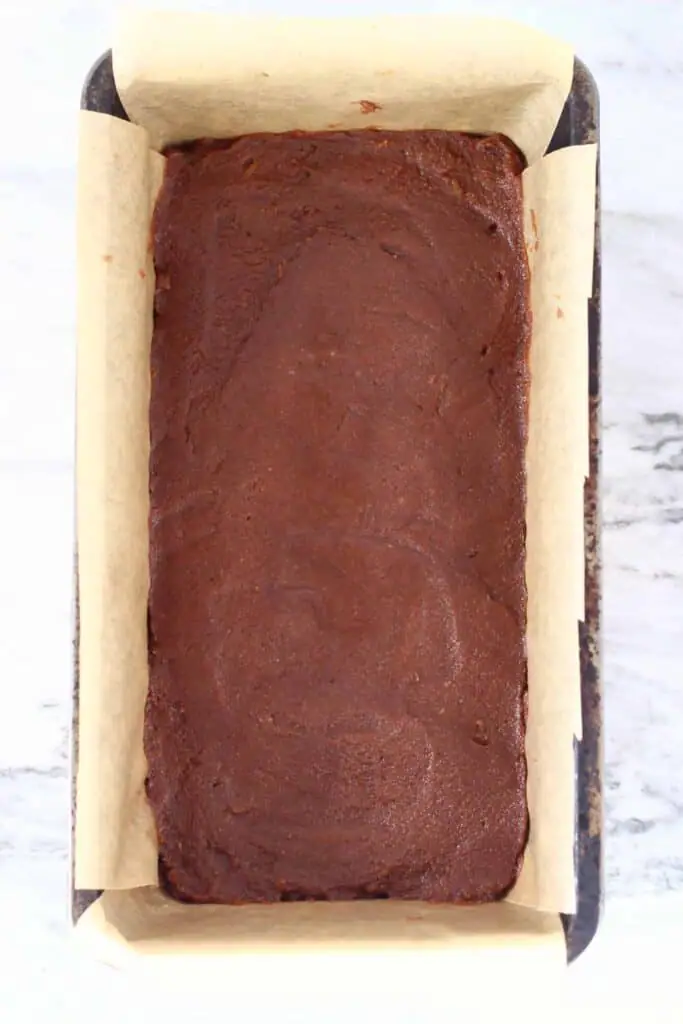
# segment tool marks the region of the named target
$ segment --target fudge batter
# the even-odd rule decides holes
[[[308,899],[405,898],[439,901],[489,901],[506,893],[518,873],[527,833],[524,740],[526,696],[525,459],[529,310],[519,154],[508,140],[436,131],[364,132],[252,136],[171,150],[154,221],[156,288],[151,395],[149,685],[145,727],[149,797],[157,821],[162,884],[184,901],[230,903]]]

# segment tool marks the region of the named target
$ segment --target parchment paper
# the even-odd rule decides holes
[[[202,986],[218,983],[222,993],[248,992],[253,1000],[265,988],[281,997],[317,992],[328,1001],[332,993],[421,992],[423,1001],[450,991],[452,1001],[475,995],[479,1006],[493,977],[497,987],[506,986],[510,992],[536,993],[565,968],[566,950],[559,917],[499,902],[474,908],[396,901],[357,901],[353,903],[289,903],[273,906],[220,907],[180,905],[152,887],[106,893],[82,916],[76,933],[88,950],[112,965],[155,972],[167,984],[177,984],[179,977]]]
[[[527,483],[527,549],[529,696],[527,747],[531,832],[522,872],[509,901],[552,914],[531,916],[521,907],[466,909],[417,906],[438,948],[468,948],[471,928],[506,941],[564,947],[558,912],[574,910],[574,737],[581,727],[577,621],[583,617],[583,483],[587,470],[587,299],[591,290],[596,147],[568,149],[541,160],[570,87],[573,57],[567,46],[516,25],[449,18],[307,21],[217,18],[209,16],[137,15],[122,23],[113,57],[119,92],[135,126],[99,114],[81,114],[79,221],[78,526],[81,619],[79,764],[77,781],[76,886],[109,891],[81,919],[80,930],[131,943],[141,952],[231,951],[237,928],[241,950],[257,952],[269,933],[274,943],[285,942],[291,907],[270,908],[268,918],[248,908],[184,907],[143,886],[157,886],[156,838],[144,791],[142,727],[146,689],[149,344],[152,326],[153,270],[150,252],[150,219],[164,161],[149,144],[252,131],[374,126],[504,131],[523,149],[531,165],[524,175],[525,226],[531,271],[533,323]],[[339,940],[353,944],[357,921],[388,920],[407,911],[357,903],[344,912],[324,903],[310,906],[298,924],[313,929],[309,940],[333,952]],[[409,916],[401,937],[407,950],[418,939]],[[361,100],[378,106],[364,115]]]
[[[142,745],[144,701],[148,681],[146,608],[148,588],[147,564],[150,354],[154,281],[149,222],[163,175],[164,158],[150,150],[145,130],[117,119],[83,112],[79,148],[78,261],[77,476],[77,530],[80,622],[79,663],[80,667],[75,879],[77,886],[100,888],[99,877],[107,888],[115,878],[118,888],[148,884],[157,861],[154,822],[144,794],[145,762]]]
[[[388,129],[445,128],[476,132],[500,131],[511,137],[532,164],[544,154],[572,82],[573,54],[568,45],[516,23],[449,16],[401,16],[372,19],[301,19],[138,13],[120,22],[113,51],[114,69],[118,89],[131,120],[148,128],[152,147],[199,137],[220,138],[260,131],[348,129],[376,126]]]

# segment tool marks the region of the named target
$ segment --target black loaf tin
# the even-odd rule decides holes
[[[601,276],[600,189],[598,172],[595,218],[595,247],[592,295],[588,303],[590,473],[584,490],[586,621],[579,625],[578,641],[581,653],[582,739],[575,741],[577,792],[575,855],[577,890],[577,908],[575,915],[563,915],[568,961],[572,962],[584,951],[595,935],[601,915],[603,899],[602,844],[602,744],[603,712],[601,673],[601,581],[599,491],[600,461],[600,389]],[[548,149],[551,153],[567,146],[599,142],[599,104],[596,84],[585,65],[576,58],[572,87]],[[88,75],[82,93],[81,108],[128,120],[115,85],[111,54],[109,50],[95,64]],[[76,590],[76,618],[74,688],[73,765],[77,764],[78,673],[78,596]],[[74,922],[100,893],[74,889],[72,896],[72,915]],[[72,803],[75,815],[75,782]]]

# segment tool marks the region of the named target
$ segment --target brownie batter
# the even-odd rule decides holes
[[[155,217],[156,311],[152,349],[149,693],[145,729],[149,796],[158,827],[162,883],[180,900],[229,903],[302,899],[413,898],[441,901],[486,901],[502,896],[515,880],[525,844],[525,439],[529,318],[519,155],[504,137],[479,138],[438,131],[368,132],[255,136],[172,151]]]

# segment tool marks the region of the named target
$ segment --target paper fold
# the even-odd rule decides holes
[[[374,18],[311,19],[146,13],[141,11],[120,21],[113,52],[114,70],[119,93],[131,120],[147,128],[153,148],[198,137],[219,138],[262,131],[349,129],[376,127],[389,129],[442,128],[480,133],[501,132],[509,136],[533,164],[546,150],[571,85],[574,53],[565,43],[514,22],[451,16],[401,16]]]
[[[79,153],[78,248],[77,514],[80,631],[79,646],[79,748],[76,791],[75,882],[81,888],[107,887],[114,879],[118,888],[149,883],[157,863],[155,826],[144,792],[145,762],[142,745],[144,701],[147,685],[147,591],[149,346],[151,337],[154,276],[150,240],[150,223],[155,198],[163,176],[164,157],[149,150],[147,133],[141,128],[104,115],[82,112]]]
[[[156,888],[141,889],[106,893],[85,912],[78,925],[79,938],[104,961],[118,967],[155,973],[169,984],[181,976],[197,983],[228,985],[230,992],[255,994],[262,990],[266,970],[268,987],[282,996],[313,992],[326,999],[339,988],[341,976],[345,993],[407,992],[444,993],[445,985],[451,986],[455,1001],[481,995],[486,978],[515,991],[536,988],[540,970],[545,983],[556,982],[566,963],[564,936],[559,917],[501,903],[472,908],[397,901],[357,901],[353,903],[309,903],[232,907],[182,905],[168,898]]]

